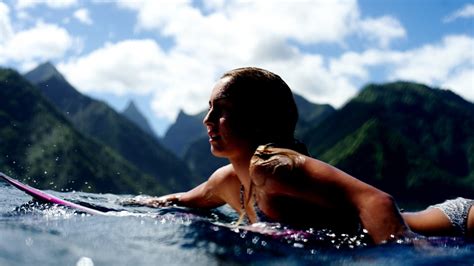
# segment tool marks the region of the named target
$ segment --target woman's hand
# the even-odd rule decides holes
[[[122,200],[119,201],[119,205],[120,204],[124,206],[144,206],[153,208],[166,207],[171,206],[178,203],[181,195],[181,193],[177,193],[179,194],[173,194],[160,197],[156,197],[144,196],[140,195],[135,197]]]

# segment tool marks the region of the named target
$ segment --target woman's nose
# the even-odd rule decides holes
[[[203,120],[203,124],[206,125],[210,124],[211,123],[210,118],[211,120],[211,111],[212,111],[210,108]]]

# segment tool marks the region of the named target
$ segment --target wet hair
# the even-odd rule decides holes
[[[254,141],[255,148],[259,145],[274,143],[278,146],[292,148],[295,142],[294,137],[294,133],[298,117],[297,107],[291,90],[281,77],[269,71],[263,69],[252,67],[238,68],[227,72],[220,78],[229,78],[225,85],[225,96],[230,98],[233,102],[238,110],[240,115],[245,118],[245,127],[240,128],[241,133],[245,136]]]
[[[267,175],[275,176],[278,178],[287,178],[291,176],[294,169],[297,169],[305,160],[301,154],[290,149],[273,147],[270,145],[262,145],[257,148],[251,160],[250,170],[252,177],[252,183],[258,186],[262,186],[265,184]]]
[[[300,153],[291,149],[273,147],[271,143],[266,145],[259,145],[251,159],[249,171],[251,178],[250,186],[247,195],[243,196],[245,200],[242,204],[242,209],[236,225],[239,225],[247,214],[245,209],[249,206],[255,210],[254,205],[256,203],[254,194],[255,188],[264,186],[268,178],[281,179],[292,178],[292,175],[299,174],[298,169],[305,161],[305,157]]]

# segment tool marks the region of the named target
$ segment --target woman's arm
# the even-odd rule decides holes
[[[409,230],[401,216],[396,204],[391,196],[365,183],[330,165],[320,161],[300,154],[291,150],[278,148],[261,148],[252,159],[251,169],[252,182],[258,187],[264,187],[265,193],[285,195],[296,198],[312,203],[318,206],[343,212],[350,210],[357,214],[362,225],[369,233],[376,244],[409,232]]]
[[[229,165],[216,170],[207,181],[192,189],[186,192],[176,193],[171,194],[158,197],[150,197],[138,196],[122,203],[125,205],[135,205],[153,207],[163,207],[173,205],[195,208],[214,208],[223,205],[229,201],[228,197],[229,193],[226,193],[233,188],[231,188],[233,176],[233,168]]]
[[[317,187],[326,191],[324,195],[331,195],[330,200],[351,206],[358,214],[363,227],[368,231],[376,244],[406,234],[409,230],[404,221],[393,198],[388,194],[351,176],[344,172],[334,167],[315,159],[308,158],[302,166],[303,170],[313,183]],[[318,195],[309,196],[316,200],[321,200]]]

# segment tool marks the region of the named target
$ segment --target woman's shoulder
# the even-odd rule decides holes
[[[206,183],[206,189],[223,200],[231,206],[235,208],[239,206],[238,194],[240,189],[240,182],[238,178],[232,165],[229,164],[218,169],[214,172]]]
[[[214,184],[229,183],[234,183],[236,180],[238,183],[238,178],[232,165],[228,164],[217,169],[210,177],[208,181]]]

